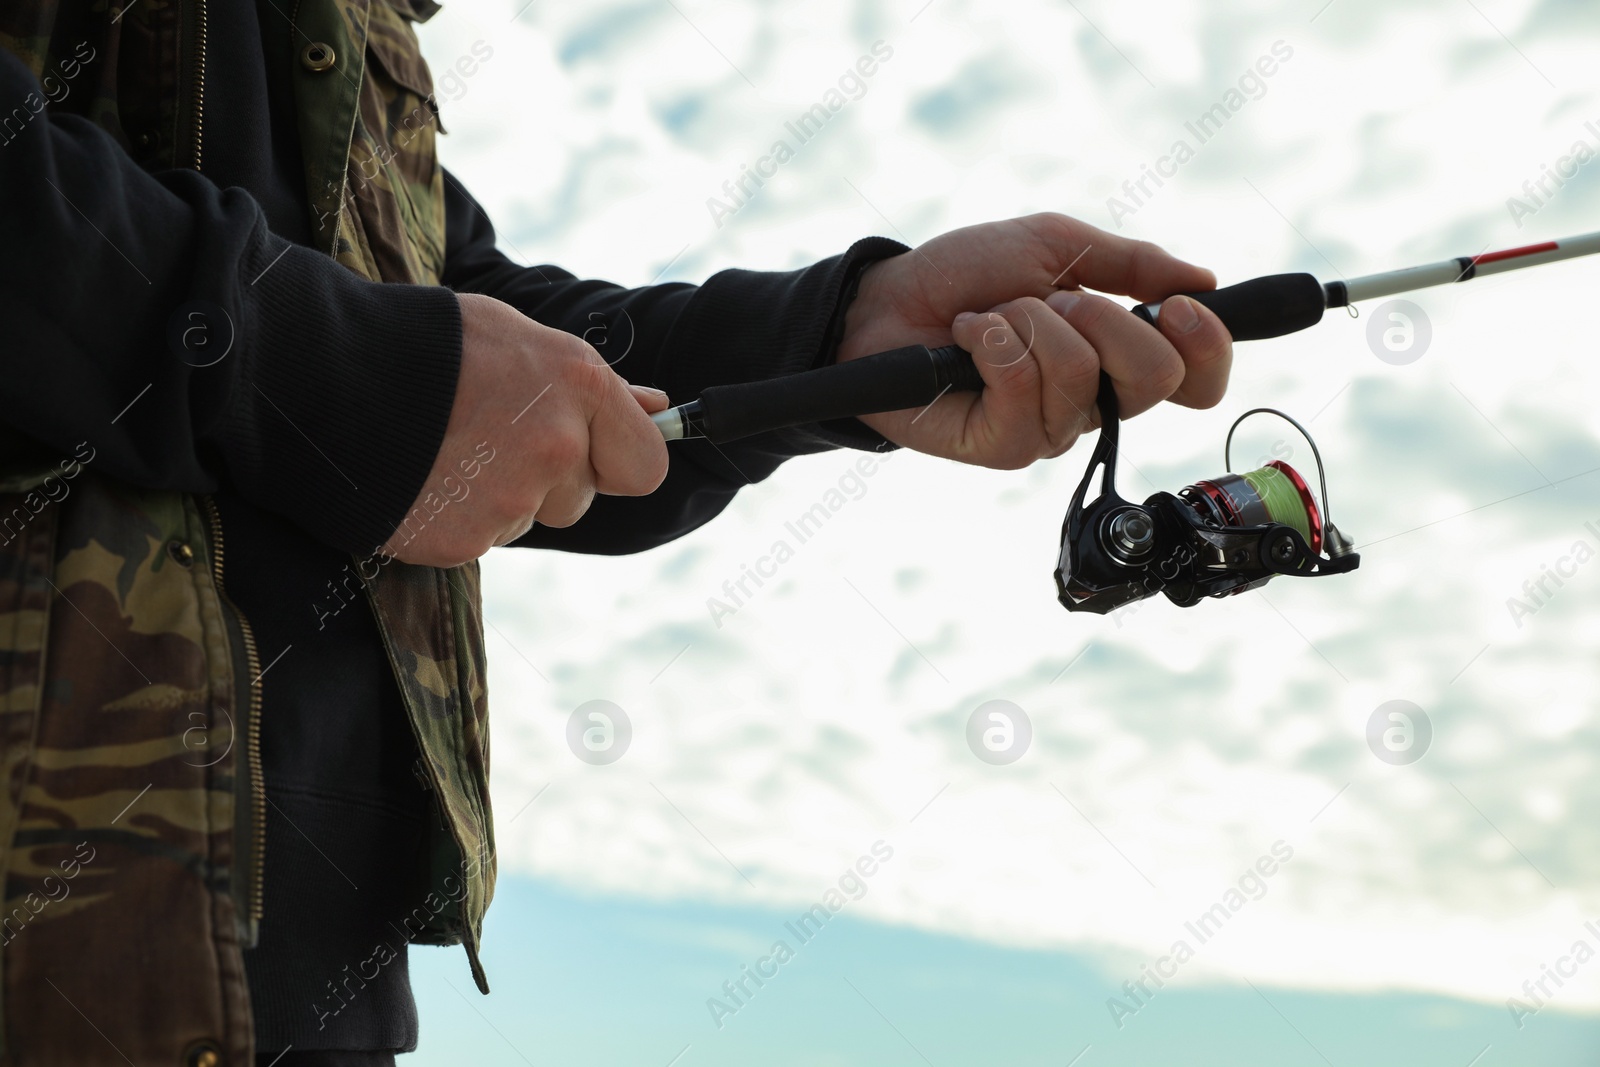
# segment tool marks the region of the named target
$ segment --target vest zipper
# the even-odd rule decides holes
[[[220,514],[212,497],[201,496],[209,524],[211,537],[210,556],[214,584],[223,606],[237,627],[229,629],[230,645],[235,638],[244,655],[246,673],[244,741],[247,766],[244,774],[235,773],[235,780],[246,787],[246,804],[249,816],[249,867],[243,903],[244,918],[249,933],[244,947],[253,947],[263,910],[263,879],[265,840],[266,802],[259,739],[259,723],[262,699],[259,683],[260,664],[257,646],[248,621],[227,595],[223,582],[223,532]],[[236,815],[235,871],[239,866],[238,819]]]
[[[196,0],[194,39],[194,80],[192,126],[192,147],[191,166],[197,172],[201,171],[202,158],[204,89],[207,53],[207,15],[206,0]]]

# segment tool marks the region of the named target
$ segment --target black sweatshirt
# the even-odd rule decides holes
[[[544,324],[596,339],[621,376],[687,401],[708,385],[798,372],[831,361],[843,308],[860,267],[904,248],[877,238],[805,270],[777,274],[724,270],[698,288],[677,283],[630,290],[547,267],[521,268],[499,253],[485,212],[447,173],[447,254],[443,288],[368,283],[311,248],[282,14],[267,1],[214,7],[205,171],[144,172],[110,135],[80,118],[44,112],[0,148],[0,307],[6,360],[0,379],[0,447],[67,454],[87,438],[100,473],[144,486],[215,494],[223,518],[229,594],[252,624],[263,655],[262,745],[268,797],[265,903],[260,946],[246,953],[259,1049],[412,1049],[418,1032],[401,935],[389,919],[417,906],[421,819],[436,817],[412,772],[416,749],[368,607],[360,599],[334,610],[350,552],[365,556],[388,537],[422,486],[448,421],[460,355],[461,322],[453,291],[491,294]],[[517,545],[599,553],[636,552],[685,534],[719,513],[742,485],[768,477],[787,457],[837,447],[890,447],[858,420],[842,420],[714,447],[703,441],[674,443],[666,482],[648,498],[602,497],[569,529],[534,528]],[[16,58],[0,49],[0,113],[40,89]],[[202,306],[213,345],[204,359],[172,339]],[[397,955],[372,981],[350,983],[380,939]],[[225,341],[227,356],[205,364]]]

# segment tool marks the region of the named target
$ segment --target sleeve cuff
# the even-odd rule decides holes
[[[847,311],[858,295],[861,278],[868,266],[907,250],[905,245],[882,238],[870,238],[855,245],[846,254],[849,259],[842,293],[837,300],[821,358],[815,366],[826,366],[836,362],[838,348],[843,339]],[[823,421],[801,429],[809,435],[835,448],[840,447],[879,452],[891,451],[900,447],[885,438],[857,417]],[[892,248],[886,253],[851,257],[851,253],[868,241],[879,242]],[[881,250],[876,244],[870,251],[877,252]]]
[[[267,237],[241,263],[243,301],[238,336],[242,366],[221,425],[227,467],[238,491],[260,505],[285,515],[321,541],[345,551],[365,555],[384,543],[405,515],[427,478],[448,424],[459,370],[463,327],[455,295],[446,288],[369,282],[314,250]]]
[[[721,271],[703,283],[674,329],[674,355],[663,387],[675,401],[696,397],[706,386],[769,379],[832,364],[843,325],[844,313],[866,266],[908,250],[904,244],[882,237],[869,237],[856,242],[844,253],[796,272],[759,272],[737,269]],[[840,447],[882,451],[896,447],[857,419],[849,418],[781,430],[749,439],[767,453],[803,455]],[[739,347],[730,346],[728,338],[739,338]]]

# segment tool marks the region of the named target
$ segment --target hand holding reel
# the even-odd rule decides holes
[[[1120,426],[1116,395],[1109,376],[1102,372],[1097,398],[1102,431],[1083,478],[1073,496],[1062,528],[1062,545],[1055,575],[1060,602],[1069,610],[1105,614],[1131,602],[1163,592],[1175,604],[1188,608],[1204,597],[1221,597],[1260,587],[1275,575],[1318,576],[1354,571],[1361,557],[1328,517],[1325,472],[1315,442],[1299,423],[1276,409],[1256,408],[1240,416],[1230,429],[1225,447],[1225,466],[1230,473],[1185,487],[1176,495],[1159,491],[1137,506],[1118,495],[1114,484]],[[1310,444],[1318,466],[1323,503],[1320,510],[1304,479],[1288,464],[1277,460],[1246,474],[1231,473],[1232,433],[1245,418],[1258,413],[1273,413],[1294,425]],[[1085,504],[1097,468],[1103,468],[1098,497]]]

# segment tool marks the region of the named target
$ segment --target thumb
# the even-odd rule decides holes
[[[664,391],[648,386],[626,383],[628,389],[644,411],[650,414],[654,414],[664,410],[670,406],[670,400]]]
[[[667,407],[667,397],[658,390],[626,383],[611,371],[613,385],[590,421],[590,464],[595,474],[597,491],[603,495],[642,496],[654,491],[665,477],[668,464],[666,444],[660,432],[651,422],[647,413]]]

